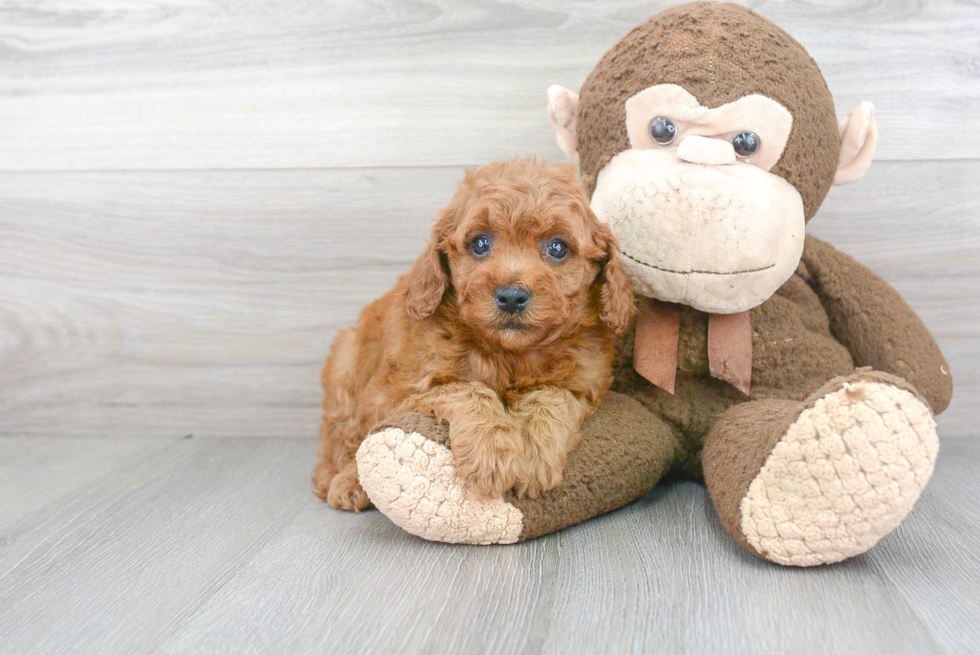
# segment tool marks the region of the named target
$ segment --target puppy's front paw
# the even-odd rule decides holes
[[[335,509],[353,512],[359,512],[370,506],[370,500],[358,480],[356,468],[339,472],[330,482],[326,497],[328,501]]]
[[[450,427],[452,450],[458,473],[472,490],[485,497],[498,498],[514,487],[518,477],[517,465],[523,451],[522,437],[516,425],[509,423],[502,423],[473,429],[471,432],[455,433]]]
[[[534,499],[553,488],[561,484],[566,460],[566,453],[564,448],[559,448],[552,444],[544,444],[529,442],[525,446],[525,451],[518,466],[519,474],[514,490],[516,496]]]
[[[514,491],[520,497],[536,498],[561,484],[567,455],[581,439],[577,418],[585,413],[583,403],[567,389],[546,386],[527,393],[513,405],[513,413],[521,419],[524,450],[518,467],[519,475]]]

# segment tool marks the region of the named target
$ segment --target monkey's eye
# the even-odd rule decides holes
[[[492,246],[491,238],[485,234],[481,234],[474,239],[470,244],[471,252],[477,257],[481,257],[487,254],[490,250]]]
[[[741,158],[747,158],[757,152],[761,146],[761,138],[756,134],[752,132],[744,132],[737,135],[731,139],[731,143],[737,156]]]
[[[546,255],[552,259],[560,261],[566,258],[569,253],[569,249],[566,243],[559,239],[555,238],[549,242],[546,248]]]
[[[650,123],[650,132],[653,139],[660,145],[667,146],[674,142],[676,135],[676,127],[669,119],[662,117],[657,117]]]

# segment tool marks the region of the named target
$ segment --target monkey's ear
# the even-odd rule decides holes
[[[577,165],[579,161],[577,131],[576,133],[579,95],[559,85],[552,85],[547,89],[548,101],[548,117],[556,132],[556,137],[559,148]]]
[[[864,101],[838,122],[841,144],[838,166],[833,182],[834,185],[848,184],[860,180],[870,166],[877,145],[877,127],[872,103]]]
[[[433,228],[430,242],[415,263],[407,276],[407,289],[406,310],[411,317],[417,320],[423,320],[429,317],[441,303],[448,286],[449,281],[442,262],[442,249],[446,241],[448,229],[452,222],[452,213],[447,207],[441,214]]]

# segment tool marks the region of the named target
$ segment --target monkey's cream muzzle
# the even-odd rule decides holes
[[[707,107],[680,85],[656,84],[635,94],[625,101],[626,125],[630,149],[619,153],[598,173],[591,206],[599,218],[610,225],[622,244],[624,265],[636,292],[656,299],[686,304],[711,313],[740,313],[764,302],[792,275],[801,257],[804,240],[804,206],[799,191],[771,170],[779,162],[793,129],[793,115],[777,101],[760,94],[746,95],[716,107]],[[872,104],[864,102],[839,122],[840,153],[833,184],[846,184],[860,179],[870,164],[878,137]],[[579,95],[555,84],[548,89],[548,117],[556,131],[558,146],[574,161],[579,162],[578,132]],[[731,143],[749,132],[758,137],[755,151],[739,160]],[[658,131],[661,118],[673,126],[671,134]]]
[[[681,303],[709,313],[738,313],[763,303],[794,273],[803,251],[805,223],[803,200],[797,190],[782,178],[751,164],[737,161],[731,145],[726,141],[690,135],[676,147],[656,149],[631,149],[616,155],[599,174],[591,205],[598,218],[610,225],[620,242],[626,272],[636,293],[664,301]]]
[[[764,96],[750,95],[716,108],[703,107],[687,90],[672,84],[660,84],[641,91],[626,101],[626,122],[631,148],[616,155],[599,173],[590,204],[599,219],[609,224],[620,241],[625,268],[636,293],[664,301],[684,304],[706,312],[723,314],[743,312],[764,302],[794,273],[803,252],[805,223],[804,205],[798,190],[780,176],[768,172],[780,158],[792,128],[792,115],[780,104]],[[730,140],[744,131],[759,135],[762,146],[748,158],[739,160]],[[652,137],[651,122],[667,118],[676,129],[675,139],[664,145]]]

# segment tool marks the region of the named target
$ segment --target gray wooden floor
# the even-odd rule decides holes
[[[306,477],[312,463],[313,440],[273,438],[0,438],[0,653],[88,652],[93,653],[191,652],[220,653],[609,653],[620,652],[829,653],[975,653],[980,642],[980,477],[980,439],[947,440],[935,476],[911,516],[869,553],[837,566],[791,570],[762,562],[743,552],[722,530],[701,486],[686,482],[669,484],[624,509],[555,535],[512,547],[465,547],[428,543],[402,532],[374,510],[358,515],[338,513],[311,496]]]
[[[0,653],[100,652],[847,652],[980,652],[980,217],[980,5],[970,0],[886,0],[874,3],[749,0],[748,4],[790,31],[818,60],[842,114],[865,99],[875,103],[880,135],[877,161],[861,184],[834,189],[808,229],[868,264],[899,289],[938,337],[957,381],[953,403],[939,421],[943,444],[936,475],[912,516],[869,554],[835,567],[790,571],[745,556],[722,531],[698,485],[674,483],[621,511],[545,539],[514,547],[471,548],[425,543],[404,534],[375,512],[353,517],[333,512],[309,494],[319,402],[318,371],[334,334],[410,265],[426,239],[429,222],[467,166],[520,153],[562,160],[544,111],[545,89],[555,82],[576,90],[602,53],[639,21],[674,2],[631,0],[153,0],[0,0]]]

